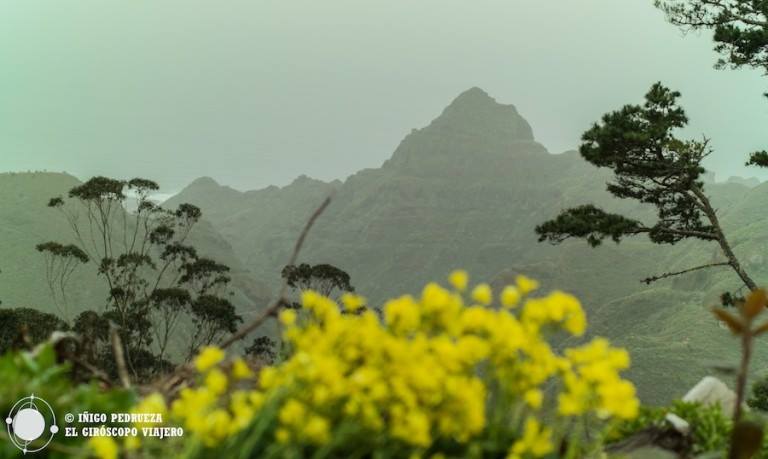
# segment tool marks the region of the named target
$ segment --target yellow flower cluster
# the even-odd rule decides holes
[[[201,374],[203,383],[199,387],[182,389],[178,397],[171,405],[171,414],[174,419],[180,421],[185,429],[198,438],[207,446],[214,446],[222,440],[239,432],[249,425],[261,406],[263,400],[260,393],[247,390],[228,390],[239,381],[252,379],[254,374],[248,365],[241,359],[236,359],[227,373],[218,365],[224,358],[223,350],[214,347],[205,347],[194,361],[195,366]]]
[[[606,418],[612,416],[622,419],[630,419],[638,415],[639,403],[635,396],[634,386],[629,382],[619,378],[618,372],[629,367],[629,356],[626,350],[611,348],[607,340],[599,338],[584,346],[566,350],[566,355],[571,365],[564,373],[565,390],[559,395],[559,412],[563,415],[577,415],[595,410],[600,417]]]
[[[309,290],[301,296],[308,319],[292,310],[281,313],[286,340],[294,353],[280,365],[262,370],[259,389],[265,398],[282,397],[276,440],[282,442],[322,444],[342,425],[354,425],[375,433],[383,433],[415,448],[426,448],[439,438],[463,443],[481,435],[488,422],[486,411],[490,389],[500,387],[507,399],[524,406],[533,414],[542,407],[545,383],[562,378],[563,392],[559,395],[560,415],[580,415],[593,410],[601,416],[633,417],[638,409],[633,386],[618,375],[628,364],[627,353],[598,340],[559,356],[542,337],[546,330],[559,329],[576,336],[585,333],[586,315],[575,297],[558,291],[539,298],[526,297],[539,286],[536,282],[523,276],[500,293],[501,308],[491,307],[494,299],[491,287],[483,283],[470,290],[468,305],[463,294],[468,289],[468,276],[462,271],[451,273],[452,291],[433,283],[426,286],[419,298],[404,296],[385,303],[383,322],[370,310],[358,315],[343,314],[335,302]],[[533,415],[526,419],[521,439],[510,450],[511,457],[540,456],[550,451],[551,430],[542,427]],[[343,300],[358,306],[364,302],[357,297]],[[514,311],[525,298],[518,316]]]
[[[274,418],[274,442],[293,448],[304,445],[313,449],[354,431],[367,438],[387,438],[419,453],[438,442],[468,445],[492,430],[505,429],[508,442],[502,447],[512,459],[549,455],[566,433],[543,425],[545,398],[552,400],[559,417],[595,415],[601,418],[633,418],[639,409],[633,385],[619,376],[629,365],[628,354],[600,338],[558,354],[544,338],[550,331],[579,336],[586,332],[586,317],[576,297],[557,291],[538,297],[531,297],[539,283],[522,275],[501,290],[497,299],[488,283],[470,287],[467,273],[455,270],[448,279],[452,289],[429,283],[419,297],[403,296],[384,303],[383,317],[365,306],[365,298],[351,294],[343,295],[340,304],[309,290],[302,294],[302,311],[284,310],[280,316],[289,357],[278,365],[262,369],[257,378],[241,359],[223,366],[224,352],[214,347],[204,348],[193,363],[200,374],[201,385],[183,389],[170,408],[171,416],[209,447],[245,429],[258,415]],[[154,411],[165,410],[161,396],[144,400]]]
[[[508,456],[509,459],[520,459],[528,455],[536,457],[542,457],[549,453],[554,449],[552,441],[552,429],[542,426],[537,419],[531,417],[526,420],[522,436],[512,447]]]

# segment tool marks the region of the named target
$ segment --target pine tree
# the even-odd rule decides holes
[[[656,207],[656,220],[650,224],[622,215],[607,212],[589,204],[564,210],[555,218],[535,227],[540,241],[559,243],[569,238],[583,238],[594,248],[608,238],[618,243],[628,236],[646,235],[652,242],[659,244],[674,244],[686,239],[717,241],[724,257],[723,261],[692,267],[681,271],[664,273],[644,279],[647,283],[697,270],[724,266],[732,269],[748,289],[754,290],[757,285],[744,269],[732,249],[700,178],[705,171],[700,162],[711,152],[708,139],[688,140],[677,138],[677,131],[689,122],[684,110],[677,103],[680,94],[656,82],[649,90],[642,105],[628,105],[606,115],[583,134],[580,155],[595,166],[610,168],[615,179],[607,184],[607,190],[618,198],[635,200]],[[768,2],[757,0],[659,0],[655,4],[664,11],[672,23],[686,30],[712,29],[716,52],[721,54],[717,67],[745,67],[758,68],[768,72]],[[751,153],[747,165],[768,167],[768,150]]]

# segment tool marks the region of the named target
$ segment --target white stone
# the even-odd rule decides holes
[[[677,415],[673,413],[669,413],[665,416],[665,420],[678,432],[684,435],[690,434],[690,424],[686,421]]]
[[[712,405],[719,404],[724,414],[728,417],[733,413],[736,401],[736,394],[723,382],[717,378],[712,376],[706,376],[693,387],[687,393],[682,400],[686,402],[697,402],[706,405]]]

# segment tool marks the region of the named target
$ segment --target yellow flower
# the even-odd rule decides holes
[[[639,403],[636,398],[634,385],[628,381],[616,379],[616,380],[603,384],[598,387],[598,391],[601,400],[598,413],[603,415],[604,418],[612,415],[622,419],[632,419],[637,416],[639,409]]]
[[[282,428],[278,428],[275,433],[276,440],[280,443],[284,444],[289,442],[291,437],[290,432],[286,429]]]
[[[277,365],[261,369],[255,388],[228,392],[229,381],[256,377],[243,359],[235,359],[226,374],[219,365],[224,353],[215,348],[204,349],[194,363],[203,375],[197,387],[183,389],[171,407],[171,419],[209,448],[244,430],[261,416],[271,416],[273,405],[277,413],[274,441],[307,450],[337,439],[334,433],[354,424],[364,438],[376,436],[405,444],[415,456],[426,455],[432,445],[470,445],[482,438],[493,419],[486,418],[489,386],[504,391],[502,410],[510,411],[522,408],[529,414],[508,452],[510,458],[518,459],[544,456],[553,452],[553,430],[531,415],[542,408],[544,387],[561,387],[551,422],[568,427],[568,417],[586,414],[598,418],[631,419],[640,407],[632,384],[620,376],[629,365],[629,354],[600,338],[562,352],[547,341],[549,331],[566,331],[574,336],[584,333],[587,319],[576,297],[557,291],[538,297],[528,296],[539,284],[523,276],[500,293],[501,309],[486,307],[494,302],[490,285],[480,283],[467,296],[468,273],[458,270],[449,277],[453,290],[430,282],[419,297],[404,296],[385,302],[382,321],[372,309],[356,314],[344,314],[335,301],[311,291],[302,292],[302,320],[297,320],[296,311],[283,312],[283,338],[291,353]],[[340,299],[346,311],[358,311],[366,301],[350,293]],[[136,409],[162,409],[163,397],[149,396]]]
[[[412,297],[405,296],[398,299],[392,300],[385,304],[384,309],[386,323],[395,331],[402,334],[406,334],[418,328],[420,321],[420,311],[418,306]]]
[[[476,286],[473,290],[471,294],[472,299],[478,303],[482,305],[489,305],[493,300],[491,287],[487,283],[483,283]]]
[[[215,368],[208,373],[205,379],[205,385],[212,393],[217,395],[222,394],[226,391],[228,384],[228,380],[225,374],[219,369]]]
[[[504,307],[508,308],[512,308],[518,305],[521,297],[520,291],[514,286],[507,286],[502,290],[501,297],[501,302]]]
[[[215,346],[206,346],[201,351],[194,361],[195,366],[200,373],[205,372],[222,361],[225,356],[224,351]]]
[[[413,445],[423,447],[427,447],[431,444],[432,440],[430,433],[430,428],[429,417],[423,412],[416,410],[411,410],[410,412],[394,417],[392,431],[393,436]]]
[[[523,275],[518,275],[516,278],[516,283],[519,290],[522,295],[526,295],[536,290],[539,286],[538,282]]]
[[[450,273],[449,277],[449,281],[452,286],[458,291],[462,292],[466,290],[468,283],[469,277],[467,272],[463,270],[455,270]]]
[[[566,319],[563,325],[566,330],[570,333],[575,336],[582,336],[586,330],[587,324],[586,317],[582,309],[578,309],[580,310],[572,312],[570,316]]]
[[[527,404],[532,408],[537,409],[541,407],[543,400],[543,392],[538,389],[528,389],[524,394],[524,399]]]
[[[203,434],[203,442],[210,447],[215,445],[229,434],[232,418],[228,411],[220,408],[209,413],[206,419],[206,428]]]
[[[306,413],[306,407],[298,401],[294,399],[289,399],[282,408],[279,413],[280,422],[285,425],[298,425],[304,422],[304,418]]]
[[[291,309],[287,309],[280,313],[279,319],[282,324],[286,326],[291,326],[295,324],[297,316],[295,311]]]
[[[239,432],[248,426],[256,413],[255,407],[248,403],[249,395],[244,391],[234,391],[230,397],[230,410],[233,414],[233,421],[230,427],[230,431],[233,433]]]
[[[245,361],[241,358],[236,358],[232,365],[232,375],[234,379],[239,380],[252,378],[254,375],[254,373]]]
[[[326,444],[329,440],[329,426],[328,421],[318,416],[312,416],[306,423],[303,429],[303,434],[312,442],[316,444]]]
[[[535,418],[530,417],[526,421],[522,438],[515,442],[511,449],[508,457],[513,458],[523,457],[527,453],[535,457],[541,457],[553,451],[552,436],[552,430],[548,428],[543,428]]]
[[[167,407],[163,396],[156,392],[147,396],[130,411],[133,413],[138,413],[157,414],[164,417],[167,412]],[[149,423],[137,423],[135,427],[141,428],[151,426]]]
[[[88,442],[89,447],[93,450],[95,455],[100,459],[117,459],[119,450],[117,443],[110,437],[95,436],[90,438]]]
[[[259,382],[261,387],[265,389],[273,388],[277,385],[278,381],[278,370],[274,367],[270,366],[262,369],[259,373]]]
[[[251,404],[255,409],[259,409],[263,406],[264,400],[265,399],[264,394],[258,391],[251,391],[249,394],[249,400]]]
[[[353,293],[346,292],[340,297],[341,301],[344,306],[345,310],[349,312],[355,312],[364,307],[366,303],[366,299],[364,297],[357,295]]]

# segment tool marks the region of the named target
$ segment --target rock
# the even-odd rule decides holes
[[[724,414],[729,415],[734,411],[736,400],[736,394],[723,382],[717,378],[712,376],[706,376],[693,387],[687,393],[682,400],[686,402],[696,402],[707,405],[719,404]]]
[[[612,457],[622,457],[634,459],[646,459],[684,457],[689,457],[693,442],[690,434],[682,433],[674,428],[651,426],[632,435],[617,443],[607,445],[605,451]]]
[[[688,435],[690,432],[690,424],[685,420],[673,413],[669,413],[665,416],[665,420],[678,432],[684,435]]]

